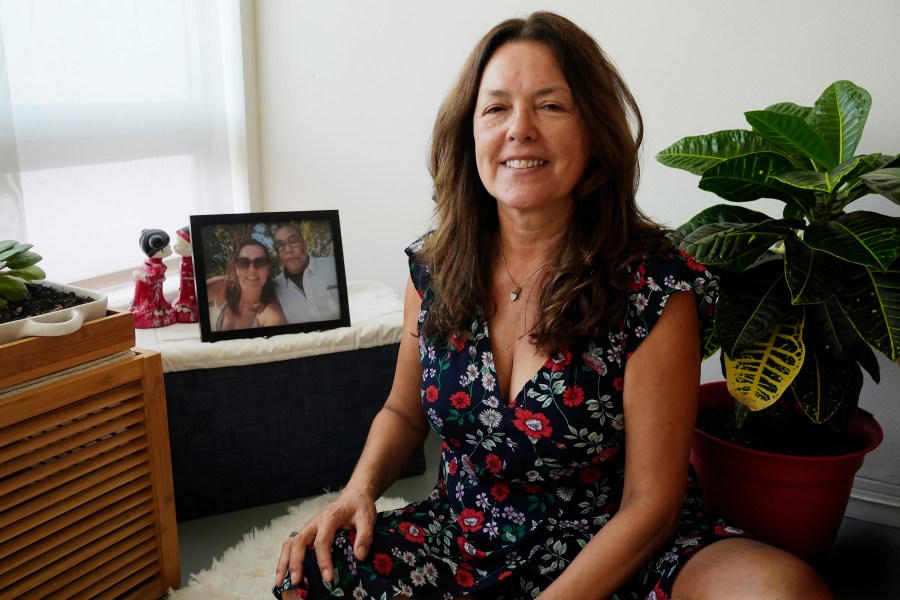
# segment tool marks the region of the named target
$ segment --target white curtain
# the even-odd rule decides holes
[[[127,273],[143,261],[137,238],[143,228],[162,228],[172,236],[195,214],[245,212],[250,210],[243,108],[241,65],[238,0],[0,0],[2,38],[13,123],[3,116],[7,107],[0,89],[0,122],[4,175],[0,197],[1,239],[14,238],[34,244],[50,280],[71,282],[111,273]],[[21,201],[16,197],[16,161],[21,185]]]

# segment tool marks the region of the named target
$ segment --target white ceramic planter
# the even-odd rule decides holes
[[[106,316],[107,307],[107,296],[101,293],[73,286],[46,281],[35,282],[51,288],[75,293],[80,296],[92,298],[90,302],[73,307],[67,308],[28,318],[0,324],[0,344],[15,341],[22,338],[34,336],[60,336],[69,334],[78,330],[85,322]]]

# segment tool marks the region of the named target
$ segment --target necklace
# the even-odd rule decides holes
[[[522,291],[522,287],[547,265],[545,263],[537,268],[526,278],[520,282],[517,283],[511,274],[502,249],[499,234],[497,238],[499,251],[506,271],[511,281],[515,287],[509,294],[510,300],[514,302],[518,299]]]

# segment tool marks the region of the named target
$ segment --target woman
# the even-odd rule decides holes
[[[276,591],[297,585],[315,599],[340,589],[345,597],[504,598],[830,598],[830,593],[815,572],[798,559],[703,518],[689,472],[689,450],[699,384],[700,328],[709,324],[717,286],[704,268],[669,245],[664,231],[643,216],[635,202],[642,123],[633,97],[593,39],[564,18],[539,12],[526,19],[501,22],[478,44],[437,116],[431,159],[436,205],[436,232],[408,248],[412,278],[406,294],[405,330],[391,394],[374,422],[358,465],[339,499],[285,541],[276,568]],[[428,500],[377,516],[372,502],[397,478],[407,458],[423,441],[430,425],[443,437],[439,482]]]
[[[280,325],[286,323],[283,311],[276,300],[271,262],[268,251],[264,244],[254,239],[250,239],[239,245],[228,265],[228,277],[212,277],[206,281],[209,307],[210,326],[212,331],[223,331]]]

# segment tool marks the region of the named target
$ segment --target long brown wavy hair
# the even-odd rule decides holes
[[[617,324],[624,315],[629,276],[624,267],[666,245],[666,230],[648,219],[636,204],[635,197],[639,179],[639,150],[643,135],[643,125],[638,106],[620,74],[593,38],[569,20],[550,12],[537,12],[524,19],[509,19],[495,26],[474,48],[440,109],[434,125],[428,166],[434,183],[434,233],[426,240],[419,257],[430,269],[435,295],[422,329],[424,336],[441,340],[466,331],[473,318],[485,318],[494,310],[487,293],[491,257],[496,244],[498,221],[496,201],[488,194],[477,173],[473,121],[477,93],[486,64],[499,48],[509,42],[542,42],[551,48],[572,91],[577,108],[591,137],[592,152],[583,176],[574,189],[574,215],[540,298],[538,320],[529,334],[536,347],[549,353],[562,347],[578,348],[589,338]]]

